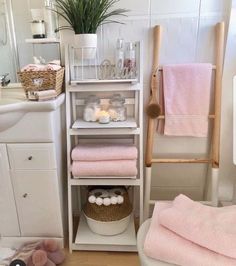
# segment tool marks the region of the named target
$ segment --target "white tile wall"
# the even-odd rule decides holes
[[[214,62],[214,34],[213,25],[217,22],[223,19],[227,20],[231,1],[227,0],[180,0],[176,1],[172,0],[120,0],[116,7],[129,9],[128,17],[124,19],[125,25],[114,24],[103,26],[99,31],[100,50],[103,56],[114,59],[114,50],[116,39],[121,37],[128,41],[143,40],[144,46],[144,78],[145,86],[144,101],[147,105],[149,93],[149,83],[152,61],[152,25],[160,24],[164,27],[161,54],[161,64],[172,63],[199,62]],[[196,199],[200,199],[203,195],[206,172],[206,167],[194,165],[185,167],[175,166],[163,166],[155,168],[153,172],[153,188],[152,193],[155,198],[171,198],[181,192],[191,196]],[[156,153],[168,153],[176,157],[176,152],[201,154],[207,151],[207,143],[205,139],[199,139],[195,140],[189,139],[184,140],[180,138],[167,138],[161,137],[156,140],[154,149]],[[71,38],[70,32],[64,32],[61,37],[65,43],[70,42]],[[42,3],[42,0],[28,1],[33,8]],[[25,50],[19,46],[26,60],[27,55]],[[21,35],[25,34],[23,28],[19,29]],[[14,0],[19,5],[21,1]],[[24,24],[28,20],[24,17]]]

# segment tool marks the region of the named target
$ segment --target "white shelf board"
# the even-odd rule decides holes
[[[117,235],[111,236],[104,236],[93,233],[90,229],[87,224],[86,218],[82,214],[81,216],[77,232],[74,245],[72,246],[74,247],[78,245],[78,247],[74,249],[79,249],[80,244],[81,246],[81,250],[88,250],[92,250],[99,245],[101,247],[100,250],[110,250],[110,248],[115,247],[120,247],[119,250],[120,251],[124,250],[125,251],[127,250],[127,246],[132,248],[134,252],[136,249],[136,243],[137,245],[136,237],[134,221],[133,216],[132,216],[129,224],[127,229],[122,233]]]
[[[140,135],[140,128],[135,129],[129,128],[119,128],[115,130],[111,128],[103,128],[101,129],[92,130],[90,129],[69,129],[68,131],[69,135],[74,136],[79,136],[77,135],[86,136],[92,136],[101,135],[105,136],[110,135],[116,136],[123,135]]]
[[[106,80],[92,79],[88,80],[90,79],[86,80],[71,80],[71,84],[98,84],[103,83],[101,84],[106,83],[135,83],[135,85],[138,81],[138,79],[116,79]]]
[[[47,44],[56,43],[60,43],[60,40],[55,38],[40,38],[36,39],[26,39],[25,41],[26,43],[39,44]]]
[[[106,86],[103,86],[103,84],[89,84],[83,83],[85,84],[78,84],[68,85],[66,86],[66,90],[69,92],[100,92],[107,91],[105,92],[122,91],[140,91],[141,89],[140,85],[138,84],[135,85],[131,84],[122,84],[118,83],[115,87],[114,84],[106,84]]]
[[[132,118],[127,118],[127,120],[126,121],[118,122],[111,122],[107,124],[103,124],[96,122],[87,122],[80,118],[76,120],[72,126],[72,129],[104,129],[129,128],[137,128],[137,124],[134,118],[130,117]]]
[[[126,178],[113,178],[93,177],[91,178],[73,178],[69,180],[69,184],[75,186],[83,186],[92,185],[111,185],[118,186],[122,185],[129,186],[140,186],[142,180],[138,179],[125,177]]]

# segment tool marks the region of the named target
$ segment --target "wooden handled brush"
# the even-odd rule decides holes
[[[157,101],[158,81],[158,74],[159,58],[161,43],[161,32],[162,30],[160,25],[158,25],[154,27],[154,52],[153,65],[151,81],[151,96],[149,104],[147,107],[146,111],[148,116],[147,137],[146,152],[146,156],[145,161],[146,167],[150,167],[152,163],[152,158],[153,142],[155,131],[157,118],[160,114],[161,112],[161,108]]]
[[[161,111],[161,108],[157,101],[158,81],[158,72],[159,58],[161,42],[161,27],[162,26],[158,25],[154,27],[154,52],[153,65],[151,81],[151,98],[149,103],[146,109],[147,115],[151,118],[156,118],[160,115]]]

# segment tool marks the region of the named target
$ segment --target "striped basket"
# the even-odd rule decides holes
[[[56,71],[55,70],[39,71],[26,71],[18,72],[18,76],[21,82],[26,94],[27,99],[28,97],[28,92],[32,91],[36,91],[49,90],[54,89],[56,92],[57,96],[62,93],[63,89],[64,70],[64,66],[62,68]]]

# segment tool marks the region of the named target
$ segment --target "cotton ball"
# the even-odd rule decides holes
[[[103,203],[105,206],[109,206],[111,203],[111,199],[109,198],[105,198],[103,199]]]
[[[96,201],[96,197],[93,195],[91,195],[91,197],[90,195],[88,199],[89,203],[95,203]]]
[[[113,197],[115,196],[111,197],[111,204],[115,205],[116,203],[117,205],[117,197]]]
[[[96,199],[96,203],[99,207],[100,206],[103,204],[103,199],[99,197]]]
[[[119,195],[117,198],[118,204],[122,204],[124,201],[124,200],[123,196]]]

